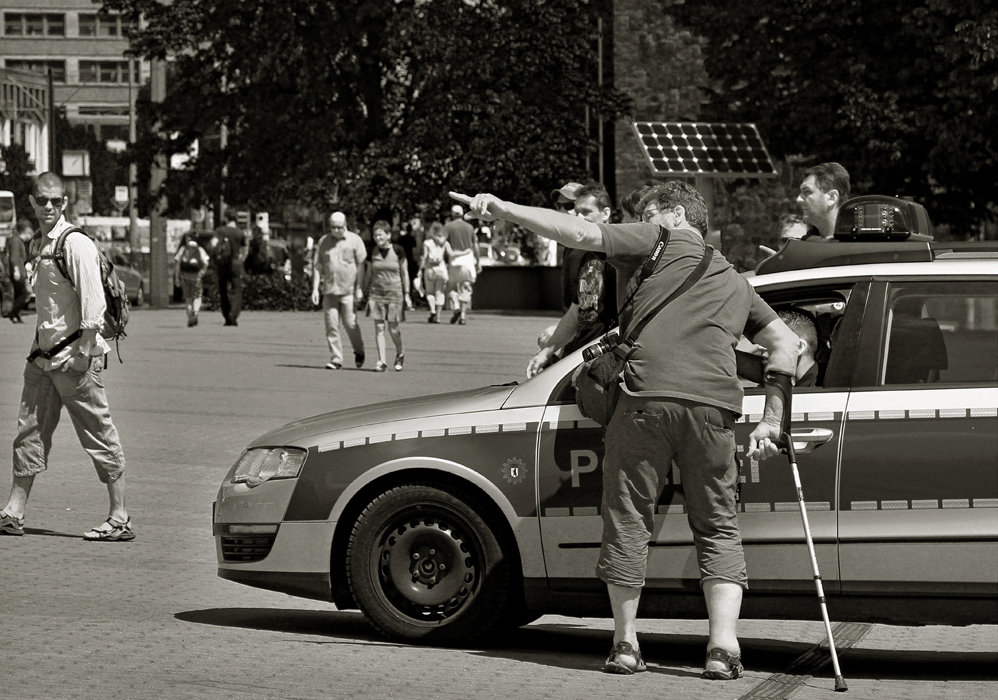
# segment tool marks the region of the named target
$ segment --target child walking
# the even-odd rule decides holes
[[[439,323],[438,314],[444,307],[448,278],[448,256],[449,246],[443,224],[435,221],[429,228],[429,237],[424,240],[422,257],[420,263],[420,275],[423,281],[422,287],[429,307],[430,315],[427,323]]]
[[[412,306],[409,291],[409,280],[405,254],[401,247],[391,243],[390,226],[387,221],[379,220],[373,226],[374,249],[365,267],[364,281],[359,294],[367,299],[367,315],[374,319],[378,361],[374,371],[381,372],[387,370],[385,329],[386,324],[396,350],[394,369],[401,372],[404,364],[404,354],[400,326],[405,317],[405,308]]]

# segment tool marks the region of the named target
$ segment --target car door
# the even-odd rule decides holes
[[[538,442],[538,487],[541,534],[548,576],[553,588],[575,589],[596,585],[595,570],[602,532],[601,508],[603,451],[603,428],[582,416],[574,402],[568,376],[557,386],[545,411]],[[747,389],[744,416],[736,426],[736,439],[742,466],[739,514],[752,591],[813,591],[813,580],[791,474],[784,456],[761,462],[745,459],[749,433],[760,418],[765,400],[763,388]],[[836,543],[836,475],[839,431],[848,395],[846,380],[850,364],[845,358],[837,360],[834,353],[821,359],[831,386],[799,390],[794,397],[794,429],[812,436],[811,446],[824,443],[814,451],[803,450],[799,460],[821,571],[830,592],[837,589],[838,565]],[[674,467],[662,489],[648,561],[647,588],[684,591],[696,586],[700,576],[687,519],[681,476]],[[853,281],[834,285],[786,288],[768,293],[776,306],[801,305],[820,310],[828,330],[847,315],[856,319],[851,325],[861,324],[868,284],[855,293]]]
[[[841,476],[840,550],[843,592],[856,595],[993,597],[998,581],[998,318],[998,283],[995,278],[879,281],[873,288],[868,326],[864,330],[864,363],[846,411]]]

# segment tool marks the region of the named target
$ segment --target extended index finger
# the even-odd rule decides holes
[[[467,206],[473,201],[471,196],[452,191],[447,194],[454,200]]]

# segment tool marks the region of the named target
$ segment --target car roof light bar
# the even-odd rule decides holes
[[[760,263],[755,270],[758,275],[787,271],[813,268],[865,264],[911,262],[933,262],[934,256],[929,241],[877,242],[810,241],[793,239],[788,241],[776,254]]]

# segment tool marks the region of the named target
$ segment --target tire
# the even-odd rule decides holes
[[[484,503],[469,493],[428,483],[414,483],[397,486],[371,500],[354,525],[346,553],[346,569],[350,589],[363,614],[379,632],[394,642],[430,644],[467,644],[490,633],[505,617],[513,599],[513,572],[520,569],[506,558],[511,547],[503,547],[499,532],[488,520]]]
[[[140,284],[138,287],[134,302],[134,306],[138,307],[143,305],[144,301],[144,293],[143,286]]]

